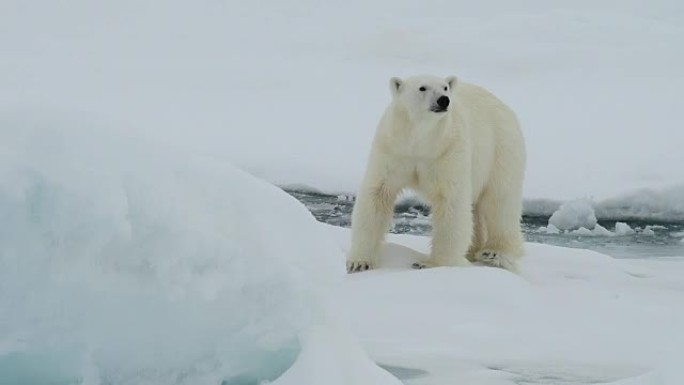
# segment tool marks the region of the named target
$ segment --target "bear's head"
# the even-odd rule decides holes
[[[443,79],[431,76],[415,76],[404,79],[394,77],[390,79],[390,89],[392,93],[394,103],[406,109],[412,119],[440,118],[446,115],[451,101],[452,91],[457,83],[457,79],[452,76]]]

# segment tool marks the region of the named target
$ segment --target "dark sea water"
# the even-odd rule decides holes
[[[561,246],[594,250],[616,257],[625,258],[658,257],[684,256],[684,222],[664,222],[614,218],[607,220],[599,219],[599,224],[612,232],[617,221],[628,224],[635,231],[631,234],[610,236],[584,235],[568,232],[557,234],[546,234],[541,228],[548,225],[548,216],[534,216],[524,215],[523,220],[523,230],[527,241]],[[351,214],[353,207],[353,196],[343,195],[331,195],[302,190],[284,189],[290,194],[303,203],[313,214],[318,221],[341,227],[349,227],[351,223]],[[399,201],[395,209],[393,222],[390,232],[420,235],[429,235],[431,231],[429,208],[413,200]]]

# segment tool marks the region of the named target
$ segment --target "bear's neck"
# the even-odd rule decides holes
[[[407,133],[413,136],[426,136],[439,137],[443,135],[448,124],[451,118],[449,112],[442,115],[430,112],[426,112],[417,116],[411,114],[403,107],[399,105],[393,105],[394,113],[390,115],[395,117],[394,126]]]
[[[387,117],[391,119],[386,126],[388,130],[381,134],[385,139],[385,142],[392,151],[404,157],[429,158],[433,158],[444,152],[442,149],[450,144],[448,127],[451,119],[450,115],[431,117],[428,119],[423,119],[416,123],[409,115],[408,111],[399,106],[394,106],[396,109],[388,111]]]

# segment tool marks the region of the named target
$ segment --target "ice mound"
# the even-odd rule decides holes
[[[17,383],[39,383],[42,378],[58,384],[221,384],[252,384],[276,378],[293,363],[300,349],[298,336],[312,326],[333,286],[340,282],[345,273],[340,249],[304,207],[284,192],[229,165],[170,153],[122,135],[66,122],[60,124],[0,118],[0,310],[0,375]]]
[[[583,227],[586,229],[593,229],[597,223],[597,219],[595,215],[594,210],[590,201],[584,199],[580,199],[563,203],[558,210],[553,213],[549,219],[549,225],[553,225],[560,230],[565,230],[578,229]]]

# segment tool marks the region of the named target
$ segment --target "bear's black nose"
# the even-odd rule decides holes
[[[449,97],[445,96],[441,96],[437,99],[437,103],[439,107],[444,109],[448,107],[450,102],[450,101]]]

